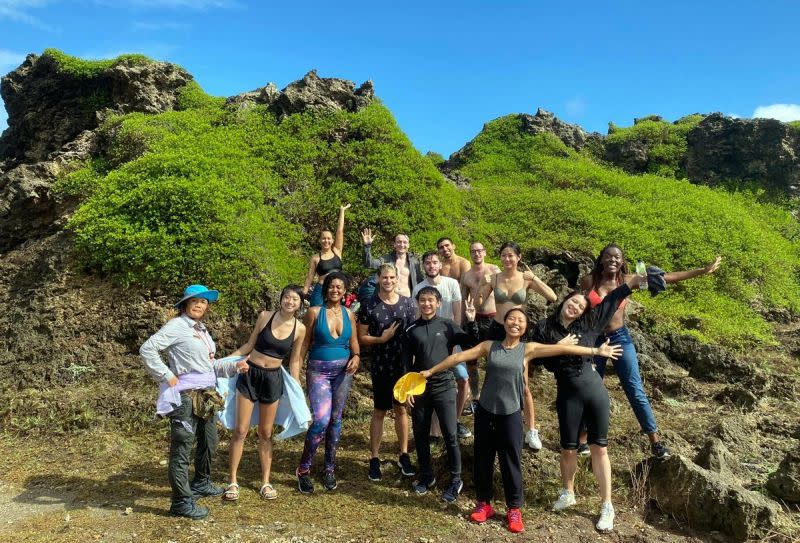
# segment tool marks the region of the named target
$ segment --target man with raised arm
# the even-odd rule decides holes
[[[377,259],[372,256],[371,249],[374,238],[370,228],[365,228],[362,232],[364,266],[373,269],[377,269],[384,263],[389,263],[395,266],[397,273],[397,291],[400,295],[409,297],[417,284],[423,280],[423,276],[420,263],[414,255],[409,252],[409,239],[406,234],[398,233],[394,239],[394,250]]]

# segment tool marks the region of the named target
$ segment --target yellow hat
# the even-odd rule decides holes
[[[408,372],[399,379],[394,386],[393,393],[395,400],[401,403],[406,403],[408,396],[421,395],[425,391],[426,383],[425,378],[418,372]]]

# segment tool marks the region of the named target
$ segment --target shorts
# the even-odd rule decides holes
[[[483,314],[477,313],[475,319],[478,329],[479,341],[486,341],[489,337],[489,331],[491,327],[492,322],[494,322],[495,313],[491,313]]]
[[[375,410],[386,411],[391,410],[394,405],[402,405],[394,399],[393,390],[396,383],[404,374],[401,372],[395,372],[371,372],[373,396],[373,404]]]
[[[255,365],[248,361],[249,371],[238,376],[236,386],[236,390],[246,398],[252,402],[256,402],[264,404],[270,404],[279,400],[283,393],[283,379],[281,367],[267,369]]]
[[[456,380],[468,380],[468,373],[466,365],[467,364],[463,362],[449,369],[453,374]]]

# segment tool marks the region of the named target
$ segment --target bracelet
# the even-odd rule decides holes
[[[352,354],[350,358],[351,358],[351,359],[356,357],[357,355],[360,359],[360,353],[355,353],[353,354]]]

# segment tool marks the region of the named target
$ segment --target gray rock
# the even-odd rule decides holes
[[[747,411],[751,411],[757,407],[761,399],[750,390],[744,387],[737,385],[729,385],[714,396],[715,400],[724,403],[730,404],[736,407]]]
[[[651,497],[662,511],[688,523],[691,527],[701,530],[715,530],[725,533],[738,542],[765,536],[775,525],[780,509],[777,504],[758,493],[744,488],[728,477],[702,468],[680,455],[674,455],[662,461],[650,459],[639,465],[640,474],[648,470],[648,487]]]
[[[800,189],[800,131],[782,122],[771,119],[736,119],[716,113],[706,117],[687,136],[688,147],[685,162],[685,169],[692,182],[714,185],[727,180],[736,179],[757,181],[770,192],[797,194]]]
[[[558,137],[566,146],[579,151],[590,142],[602,142],[602,136],[597,133],[587,133],[581,126],[567,123],[559,119],[552,113],[538,107],[536,115],[524,114],[518,115],[521,125],[521,131],[528,134],[551,133]]]
[[[692,336],[672,334],[669,337],[667,354],[673,361],[689,370],[689,375],[700,380],[728,382],[737,382],[744,378],[751,378],[756,372],[756,366],[751,362],[737,356],[722,347],[703,343]]]
[[[284,116],[309,110],[316,111],[330,111],[343,110],[355,112],[367,106],[374,99],[374,87],[372,81],[367,81],[357,88],[352,81],[335,78],[320,78],[317,74],[315,69],[306,74],[303,78],[288,85],[275,99],[271,104],[271,108],[280,116]]]
[[[742,467],[736,457],[728,450],[723,441],[715,437],[708,439],[695,458],[695,463],[704,468],[726,477],[739,480],[744,473]]]
[[[800,502],[800,451],[792,450],[784,457],[776,471],[771,474],[767,482],[767,489],[775,496],[788,502]]]
[[[605,149],[604,160],[631,173],[644,173],[647,169],[649,158],[649,147],[647,142],[639,140],[626,140],[621,142],[605,142]]]

